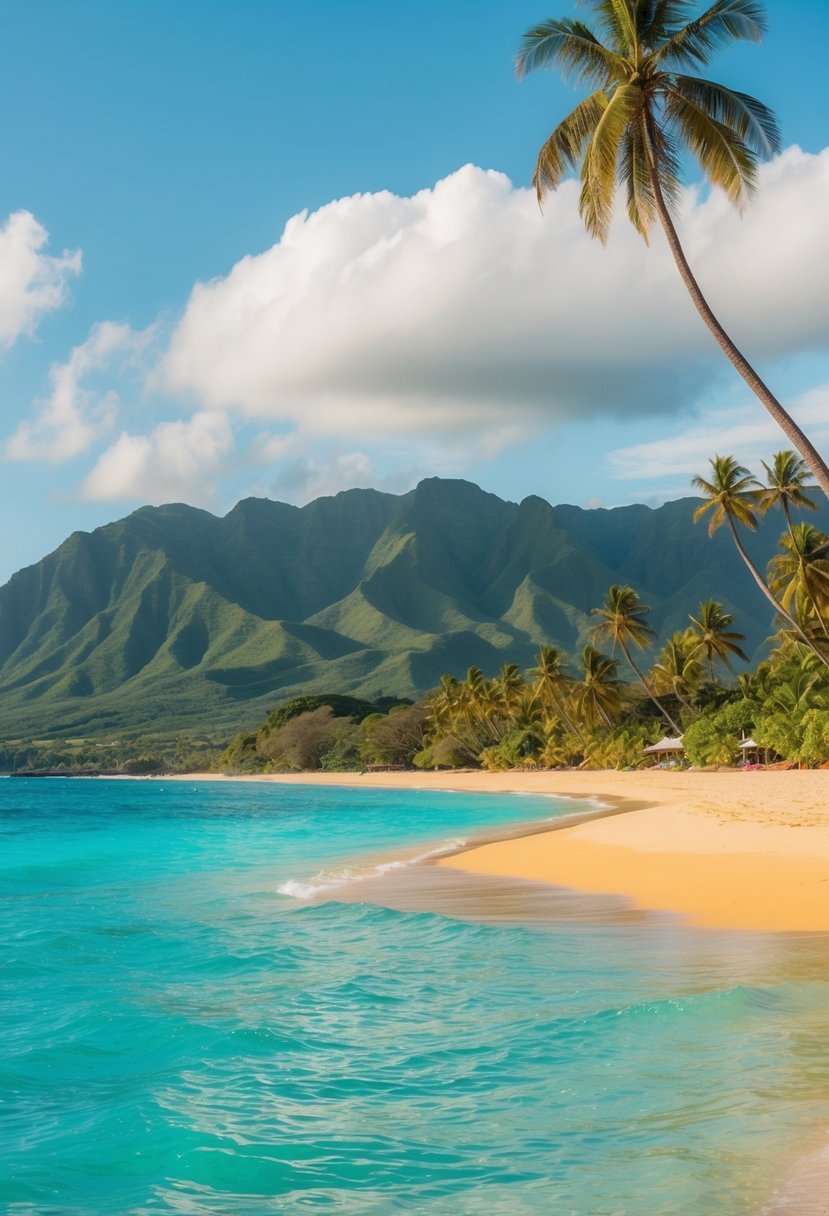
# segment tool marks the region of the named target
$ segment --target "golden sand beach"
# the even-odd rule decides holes
[[[597,799],[626,813],[480,845],[435,863],[473,874],[539,882],[586,892],[623,896],[639,909],[675,912],[700,927],[765,931],[829,931],[829,771],[772,771],[678,772],[656,769],[632,772],[473,772],[277,775],[244,779],[294,783],[407,788],[443,788],[469,792],[521,792]]]

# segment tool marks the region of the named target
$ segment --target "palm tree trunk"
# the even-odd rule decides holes
[[[756,583],[777,613],[787,620],[803,642],[813,651],[825,666],[829,669],[829,662],[810,640],[793,617],[776,598],[743,546],[731,515],[726,512],[726,518],[735,544],[744,562],[751,573]]]
[[[674,689],[674,694],[682,705],[693,715],[696,712],[689,702],[681,695],[675,684]]]
[[[552,694],[554,705],[565,725],[570,732],[576,734],[580,741],[584,743],[584,738],[580,729],[564,708],[563,698],[555,690]]]
[[[670,725],[677,736],[681,736],[683,732],[681,727],[677,724],[650,689],[642,673],[629,652],[623,640],[620,638],[619,643],[626,660],[636,675],[646,694]]]
[[[813,592],[808,581],[808,568],[805,573],[804,584],[807,595],[815,611],[821,629],[822,629],[824,639],[829,639],[829,628],[819,607],[817,597]]]
[[[542,694],[549,693],[549,698],[555,710],[567,729],[572,733],[577,735],[580,740],[585,742],[581,732],[564,707],[563,698],[556,687],[551,681],[540,678],[536,683],[533,693],[533,700],[540,699],[543,705],[545,698]]]
[[[810,441],[748,362],[726,332],[709,306],[688,263],[663,195],[653,151],[653,142],[651,132],[646,125],[650,178],[657,212],[682,280],[699,314],[725,355],[752,391],[758,398],[806,462],[824,494],[829,499],[829,467]]]

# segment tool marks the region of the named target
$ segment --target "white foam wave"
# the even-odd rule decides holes
[[[443,843],[426,851],[402,858],[376,864],[367,868],[348,868],[321,872],[309,880],[301,880],[289,879],[277,886],[277,893],[305,901],[316,899],[326,892],[348,884],[361,881],[438,857],[464,848],[468,842],[465,838],[457,838]]]

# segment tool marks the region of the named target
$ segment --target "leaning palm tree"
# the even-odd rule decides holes
[[[452,732],[465,749],[473,756],[479,755],[481,751],[495,740],[487,718],[490,694],[490,686],[479,667],[473,666],[468,669],[466,679],[456,685],[452,719]]]
[[[683,631],[676,631],[669,637],[649,674],[649,684],[657,695],[674,695],[687,710],[694,712],[690,699],[699,688],[703,680],[703,668],[698,656],[698,639],[689,627]]]
[[[707,500],[695,510],[693,517],[695,523],[710,511],[708,534],[712,537],[723,523],[727,523],[736,548],[756,583],[778,615],[784,618],[799,637],[822,661],[826,661],[799,623],[775,595],[745,549],[737,527],[737,523],[752,530],[756,529],[758,522],[756,513],[762,489],[752,475],[731,456],[716,456],[710,460],[711,481],[696,475],[692,480],[692,485],[706,496]]]
[[[792,526],[788,535],[784,534],[781,540],[782,552],[773,557],[769,565],[770,586],[786,609],[792,609],[798,620],[805,623],[813,613],[820,629],[820,643],[817,648],[824,652],[829,642],[829,627],[826,622],[829,609],[829,538],[811,524],[801,523]]]
[[[693,477],[691,484],[705,496],[706,501],[694,511],[693,520],[695,524],[710,512],[708,531],[709,538],[725,523],[728,527],[737,550],[758,586],[777,612],[786,617],[794,625],[766,584],[759,570],[746,551],[736,525],[754,530],[758,527],[757,512],[761,489],[757,481],[746,468],[738,464],[734,457],[717,455],[710,459],[711,472],[710,481],[700,476]]]
[[[486,693],[481,706],[488,729],[498,743],[514,726],[517,714],[527,692],[526,685],[517,664],[511,663],[504,663],[497,677],[487,682]]]
[[[613,724],[613,718],[621,710],[625,698],[623,681],[618,677],[618,662],[587,644],[582,652],[581,661],[581,679],[573,688],[573,703],[583,722],[590,724],[602,722],[610,728]]]
[[[604,242],[610,226],[617,183],[626,187],[628,217],[645,240],[656,217],[660,221],[678,270],[698,312],[729,360],[806,461],[825,494],[829,497],[829,466],[730,338],[710,307],[686,259],[672,216],[679,196],[682,152],[690,149],[707,180],[724,191],[734,206],[742,210],[753,190],[758,162],[780,151],[779,131],[773,112],[755,98],[684,71],[703,67],[717,48],[738,40],[759,41],[765,27],[764,9],[759,0],[718,0],[694,18],[692,0],[583,0],[597,18],[604,41],[584,22],[568,18],[544,21],[525,34],[516,60],[519,77],[537,68],[557,67],[566,77],[596,88],[557,125],[539,152],[534,180],[539,199],[558,187],[567,172],[581,167],[580,213],[589,233]]]
[[[766,484],[762,488],[758,498],[758,506],[761,514],[765,515],[771,509],[778,506],[782,509],[790,537],[792,533],[792,511],[805,509],[813,511],[817,509],[817,505],[809,496],[809,492],[817,488],[809,483],[809,472],[804,461],[790,450],[783,450],[773,455],[771,465],[761,461],[766,474]]]
[[[569,731],[581,736],[581,732],[567,711],[565,698],[573,682],[571,676],[566,672],[561,652],[553,645],[544,645],[540,648],[537,658],[537,666],[528,673],[531,677],[535,677],[532,686],[533,694],[543,709],[554,712],[561,720]]]
[[[731,659],[733,655],[746,662],[750,661],[738,642],[745,640],[745,635],[729,628],[733,623],[733,615],[727,612],[720,603],[710,599],[702,602],[699,607],[697,616],[690,616],[696,650],[705,654],[709,667],[709,673],[713,683],[714,677],[714,664],[717,659],[724,663],[730,673],[735,674]]]
[[[643,649],[651,645],[656,634],[644,618],[649,611],[648,605],[642,604],[636,591],[628,586],[614,585],[609,588],[607,601],[602,607],[593,609],[593,614],[602,618],[592,631],[594,640],[609,641],[614,648],[618,646],[648,697],[677,734],[682,735],[682,729],[674,720],[652,691],[631,652],[632,647]]]
[[[785,450],[774,454],[771,466],[762,461],[767,480],[758,499],[759,511],[764,515],[773,508],[779,506],[783,512],[792,548],[797,550],[799,542],[795,537],[792,515],[793,510],[817,510],[817,505],[809,496],[809,492],[817,488],[809,483],[809,472],[804,461],[791,451]],[[821,606],[811,598],[812,582],[807,578],[802,584],[801,590],[811,602],[811,609],[823,627]]]

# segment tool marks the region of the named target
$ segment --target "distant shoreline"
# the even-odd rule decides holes
[[[474,846],[434,863],[476,874],[545,883],[591,893],[624,896],[637,908],[677,913],[693,925],[709,928],[773,932],[829,932],[829,772],[820,770],[777,772],[674,772],[659,769],[630,772],[446,772],[283,774],[230,777],[218,774],[175,775],[174,780],[259,782],[360,788],[445,789],[474,793],[559,795],[600,800],[631,813],[597,818],[575,825]]]

